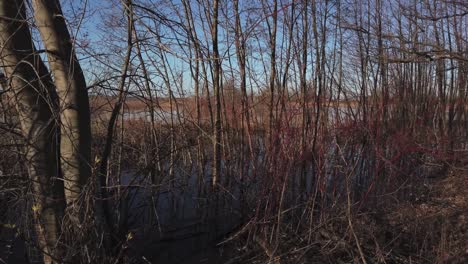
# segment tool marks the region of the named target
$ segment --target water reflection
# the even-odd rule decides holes
[[[223,196],[210,194],[208,185],[209,181],[205,181],[204,185],[199,187],[195,175],[186,180],[177,177],[170,182],[165,180],[157,189],[132,187],[129,191],[128,201],[129,213],[129,228],[133,238],[130,247],[130,255],[136,259],[153,263],[221,263],[225,257],[221,248],[215,246],[230,230],[239,224],[240,215],[238,209],[239,204],[233,197],[227,198]],[[122,177],[122,186],[152,186],[148,178],[128,171]],[[206,189],[200,192],[200,188]]]

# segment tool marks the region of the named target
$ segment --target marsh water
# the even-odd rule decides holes
[[[224,263],[228,258],[225,248],[217,245],[226,237],[226,235],[240,223],[239,203],[235,201],[235,197],[228,198],[210,194],[208,181],[200,182],[193,176],[186,178],[177,173],[174,179],[163,180],[155,187],[151,182],[150,177],[134,171],[127,171],[121,175],[118,192],[123,195],[120,211],[125,212],[126,218],[125,223],[128,228],[127,241],[128,241],[126,253],[133,263],[165,263],[169,264],[188,263]],[[33,247],[29,247],[13,228],[19,216],[13,211],[9,211],[5,218],[9,224],[1,226],[0,233],[0,263],[41,263],[40,254]]]
[[[119,182],[112,182],[108,185],[116,192],[114,197],[121,197],[120,211],[124,221],[120,221],[129,229],[127,236],[128,246],[126,253],[136,263],[165,263],[169,264],[226,263],[232,255],[232,249],[218,245],[245,221],[240,188],[245,188],[237,181],[241,170],[231,168],[232,175],[224,175],[221,179],[232,181],[220,184],[221,188],[214,192],[211,189],[210,169],[211,165],[207,162],[203,177],[194,173],[196,169],[183,164],[176,164],[171,175],[169,165],[159,175],[152,177],[147,173],[134,170],[127,170],[122,173]],[[12,211],[3,208],[7,215],[0,231],[0,256],[5,263],[28,263],[28,256],[34,258],[40,255],[34,249],[26,245],[23,238],[17,235],[14,228],[6,228],[6,223],[11,227],[22,217],[20,212],[26,212],[28,208]],[[314,175],[307,174],[304,182],[299,182],[300,174],[294,162],[284,168],[279,166],[276,173],[292,179],[288,194],[293,201],[294,195],[301,191],[306,195],[312,190]],[[343,192],[344,187],[344,173],[338,173],[332,169],[340,166],[338,157],[333,158],[335,151],[331,150],[329,160],[323,169],[328,171],[325,185],[335,193]],[[366,189],[373,177],[371,168],[375,167],[372,160],[362,159],[356,167],[350,180],[354,188]],[[421,171],[422,167],[414,166],[408,173],[416,175],[424,175],[428,172]],[[254,182],[249,182],[249,188],[254,195],[259,186]],[[359,159],[354,150],[349,150],[346,155],[350,159]],[[257,155],[259,164],[265,162],[264,155]],[[243,173],[249,174],[253,172],[249,169]],[[29,233],[35,232],[30,228]],[[21,230],[28,230],[22,226]]]
[[[138,186],[150,186],[149,177],[143,177],[132,172],[126,172],[122,177],[122,185],[134,188],[127,193],[132,198],[127,200],[129,209],[128,218],[128,224],[132,239],[129,244],[129,255],[140,261],[150,263],[222,263],[226,259],[225,248],[216,245],[233,229],[240,223],[239,204],[234,197],[227,199],[207,192],[208,182],[199,184],[195,176],[184,179],[177,177],[160,185],[157,191],[150,188],[143,189]]]

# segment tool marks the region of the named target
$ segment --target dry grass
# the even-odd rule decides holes
[[[385,208],[376,209],[353,215],[352,221],[357,240],[353,238],[344,208],[337,208],[309,230],[303,229],[295,230],[291,228],[283,228],[280,235],[278,246],[272,259],[272,253],[265,249],[265,239],[260,243],[250,245],[241,259],[237,259],[234,263],[304,263],[363,263],[357,244],[358,242],[367,263],[453,263],[460,264],[468,262],[468,206],[468,175],[467,170],[452,170],[446,175],[440,175],[415,193],[411,200],[398,202]],[[239,248],[245,245],[240,242]]]

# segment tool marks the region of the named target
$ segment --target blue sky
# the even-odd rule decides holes
[[[86,50],[91,51],[97,54],[110,54],[113,56],[117,55],[117,59],[111,61],[118,70],[120,67],[118,57],[119,51],[123,57],[125,44],[125,29],[118,30],[114,30],[107,27],[106,23],[113,22],[123,18],[122,3],[118,0],[63,0],[62,2],[65,15],[70,21],[78,21],[82,20],[77,36],[80,43],[86,45]],[[162,40],[167,44],[170,51],[166,54],[171,67],[183,73],[184,90],[188,92],[192,91],[193,84],[188,65],[176,56],[186,57],[172,40],[170,40],[172,32],[166,34],[167,40]],[[259,87],[266,86],[268,80],[269,62],[268,42],[262,42],[263,47],[267,52],[258,51],[249,57],[249,66],[252,70]],[[78,49],[80,59],[86,74],[88,84],[92,83],[94,78],[93,73],[105,70],[106,69],[99,68],[106,64],[95,63],[91,64],[92,60],[86,60],[87,55],[83,53]],[[122,50],[113,51],[110,47],[111,43],[104,38],[115,33],[122,37],[122,42],[114,41],[114,43],[122,48]],[[183,12],[180,1],[175,0],[167,2],[177,7],[170,11],[170,8],[160,8],[158,11],[164,10],[166,12]],[[281,11],[278,18],[281,20],[284,14],[290,12],[289,1],[285,0],[282,6],[278,6]],[[220,54],[224,54],[228,46],[221,44],[226,35],[224,30],[220,30],[219,34],[220,42]],[[230,42],[232,65],[237,69],[237,65],[232,36]],[[253,13],[254,20],[260,19],[259,26],[264,22],[263,11],[259,10]],[[281,24],[279,24],[277,41],[279,46],[285,36],[282,32]],[[198,20],[197,24],[198,28],[197,32],[199,38],[203,40],[205,36],[201,28],[201,24]],[[223,70],[228,71],[229,67],[227,59],[223,61]],[[162,82],[155,73],[153,81],[157,84]],[[254,39],[250,39],[250,43],[258,49],[258,44]],[[71,30],[76,33],[77,28],[75,23],[71,23]],[[261,56],[266,60],[266,74],[262,63]],[[241,0],[240,3],[241,7],[248,4],[247,0],[245,2]],[[167,16],[175,20],[179,19],[172,14]],[[197,13],[198,9],[194,6],[192,11]],[[146,0],[148,3],[161,1]],[[242,19],[245,19],[245,13],[242,13]],[[266,34],[266,29],[259,33]],[[278,56],[281,56],[281,51],[278,50]],[[232,75],[226,74],[227,78]],[[258,86],[253,83],[249,81],[254,86]],[[139,28],[144,31],[144,27]],[[197,19],[196,14],[193,18]],[[103,55],[102,58],[108,58]]]

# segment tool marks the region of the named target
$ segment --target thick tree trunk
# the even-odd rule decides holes
[[[54,115],[56,104],[56,96],[53,84],[46,68],[34,47],[25,17],[25,9],[23,0],[0,0],[0,61],[8,81],[5,85],[10,86],[16,106],[23,135],[25,139],[25,154],[28,167],[28,171],[33,187],[33,212],[36,224],[37,239],[40,247],[44,254],[44,263],[53,263],[55,259],[61,259],[62,252],[60,248],[60,223],[62,219],[64,206],[63,185],[62,180],[56,180],[59,176],[58,145],[58,136],[56,122]]]
[[[61,166],[64,178],[65,190],[65,195],[68,206],[75,205],[82,191],[83,186],[88,180],[91,174],[90,158],[91,154],[91,139],[89,102],[84,75],[75,54],[73,44],[63,16],[60,4],[58,0],[33,0],[34,14],[38,28],[46,49],[51,71],[52,71],[56,88],[58,92],[60,103],[61,135]]]
[[[89,243],[89,236],[96,227],[98,232],[104,234],[103,241],[106,247],[110,246],[103,201],[98,199],[95,204],[95,210],[92,218],[85,218],[84,204],[86,201],[84,187],[89,181],[92,172],[91,167],[91,137],[89,100],[85,78],[75,53],[73,42],[69,32],[58,0],[32,0],[36,24],[47,52],[50,69],[53,76],[59,99],[60,121],[60,165],[64,181],[65,199],[67,204],[66,209],[67,215],[71,221],[70,231],[72,236],[69,242],[80,245],[84,243]],[[76,261],[82,252],[77,251],[72,253]],[[94,184],[99,191],[103,186],[96,180]],[[95,250],[106,250],[101,247]],[[86,222],[93,219],[94,223]]]

